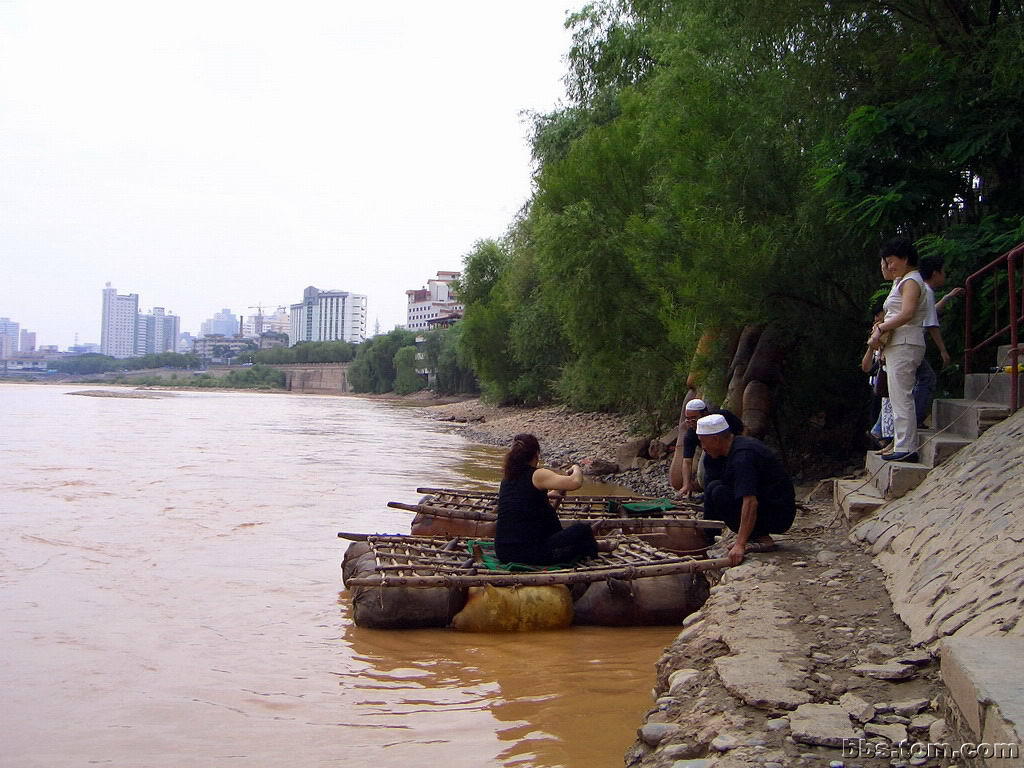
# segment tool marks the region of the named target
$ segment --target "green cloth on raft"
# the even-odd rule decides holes
[[[472,555],[475,546],[479,546],[482,556],[482,564],[486,569],[516,572],[531,572],[557,570],[572,568],[579,564],[579,559],[569,562],[543,566],[520,563],[503,563],[496,556],[494,550],[494,542],[468,539],[466,543],[467,551]]]
[[[677,508],[675,502],[666,498],[662,498],[649,501],[622,503],[610,498],[607,502],[607,510],[610,517],[662,517],[664,512]]]

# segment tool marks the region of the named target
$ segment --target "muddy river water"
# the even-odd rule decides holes
[[[147,768],[369,766],[376,768],[514,766],[617,767],[651,701],[655,659],[677,632],[671,628],[578,628],[550,634],[464,634],[446,630],[376,631],[354,627],[341,587],[339,565],[345,546],[336,531],[407,532],[412,513],[386,508],[387,500],[416,501],[416,486],[494,487],[500,451],[468,442],[413,409],[354,398],[180,391],[152,399],[70,396],[74,386],[0,384],[0,718],[2,766],[62,768],[95,765]]]

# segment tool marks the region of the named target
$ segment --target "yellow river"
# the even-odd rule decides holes
[[[602,768],[618,767],[651,700],[655,659],[676,634],[675,628],[577,628],[555,633],[488,635],[439,630],[383,632],[353,626],[338,568],[345,546],[336,531],[407,532],[412,513],[386,508],[387,500],[416,501],[415,487],[495,487],[501,451],[469,442],[414,409],[356,398],[181,391],[150,399],[72,396],[75,386],[0,384],[0,720],[3,736],[0,765],[21,768],[107,766],[149,768],[371,766],[375,768],[515,766]]]

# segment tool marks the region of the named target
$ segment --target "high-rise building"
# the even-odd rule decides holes
[[[304,290],[302,303],[290,305],[291,322],[289,336],[291,347],[300,342],[342,340],[353,343],[361,343],[366,337],[367,296],[337,290],[323,291],[310,285]]]
[[[0,320],[0,358],[6,358],[11,357],[17,354],[19,350],[19,323],[10,320],[10,318],[2,317]]]
[[[288,334],[291,329],[291,324],[290,315],[287,307],[283,306],[278,306],[273,314],[269,315],[264,315],[263,322],[263,333],[270,332],[281,334]]]
[[[249,315],[243,322],[243,335],[252,338],[258,338],[264,333],[270,332],[284,334],[289,334],[291,330],[290,318],[287,307],[279,306],[273,314]]]
[[[136,322],[139,300],[138,294],[119,295],[108,281],[103,291],[103,303],[101,333],[101,353],[115,358],[126,358],[132,356],[135,350]]]
[[[438,271],[436,278],[428,280],[426,288],[407,290],[407,320],[406,327],[410,330],[426,329],[434,325],[438,320],[460,317],[464,306],[459,302],[452,289],[452,283],[460,276],[460,272]]]
[[[221,335],[229,338],[241,333],[240,319],[236,316],[228,308],[224,308],[212,317],[201,324],[201,336],[214,335]]]
[[[176,351],[176,346],[180,322],[179,318],[171,313],[166,313],[163,307],[154,307],[151,314],[137,314],[137,326],[134,355],[139,356]]]
[[[28,353],[36,351],[36,333],[23,329],[20,332],[20,338],[19,351],[22,353]]]

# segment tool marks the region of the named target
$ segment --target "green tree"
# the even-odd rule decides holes
[[[405,346],[398,349],[393,358],[393,364],[395,372],[394,391],[401,396],[426,388],[427,383],[425,377],[417,373],[417,350],[415,346]]]
[[[394,363],[394,355],[401,347],[415,345],[415,333],[401,329],[396,329],[386,334],[370,338],[357,347],[355,357],[348,371],[348,378],[355,392],[385,393],[394,390],[396,373]]]

